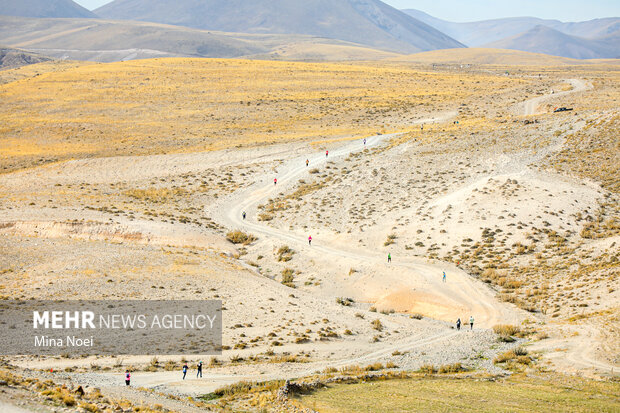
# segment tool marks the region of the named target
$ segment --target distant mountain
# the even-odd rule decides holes
[[[27,65],[49,61],[51,58],[22,50],[10,48],[4,48],[0,47],[0,70],[15,68]]]
[[[253,33],[305,34],[359,43],[386,50],[404,53],[412,53],[429,50],[464,47],[462,44],[428,25],[377,0],[175,0],[116,0],[94,11],[100,16],[107,19],[149,21],[209,30],[230,32]]]
[[[112,21],[101,19],[49,19],[0,16],[0,39],[9,47],[25,49],[60,59],[83,60],[106,62],[162,57],[252,58],[276,60],[376,60],[398,56],[394,53],[373,49],[354,43],[305,35],[261,34],[249,34],[214,32],[164,24],[132,21]]]
[[[402,11],[409,15],[437,29],[470,47],[476,47],[494,42],[526,32],[540,25],[548,27],[569,35],[592,39],[607,36],[616,32],[620,31],[620,18],[615,17],[590,20],[591,21],[565,23],[557,20],[548,20],[531,17],[522,17],[508,18],[462,23],[451,22],[439,19],[418,10],[408,9]]]
[[[495,42],[488,44],[486,47],[518,50],[544,54],[582,59],[620,58],[620,32],[616,32],[604,37],[596,39],[589,39],[568,35],[548,27],[540,25],[524,33]]]
[[[74,2],[70,0],[0,0],[0,15],[30,17],[74,18],[95,18],[98,16]]]

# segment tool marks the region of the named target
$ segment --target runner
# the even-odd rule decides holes
[[[456,326],[458,331],[460,331],[461,323],[461,321],[459,317],[456,322]]]
[[[391,253],[388,253],[388,258],[387,256],[388,263],[391,263]]]
[[[330,151],[326,150],[326,159],[328,156],[329,152]]]
[[[312,239],[312,238],[310,235],[308,238],[309,245],[311,245]]]
[[[277,178],[274,178],[274,185],[278,184],[277,183]]]
[[[242,215],[243,220],[247,219],[246,218],[246,212],[244,211],[243,210]]]
[[[446,274],[444,270],[443,273],[443,278],[442,280],[445,284],[446,280]]]
[[[198,377],[202,378],[202,372],[203,362],[201,361],[200,360],[197,366],[197,379]]]
[[[473,316],[470,316],[470,321],[469,319],[470,325],[470,330],[473,330],[474,320]]]
[[[131,376],[129,370],[126,370],[125,375],[125,380],[126,386],[129,386],[130,384]]]
[[[309,161],[310,160],[306,159],[306,167],[310,166],[309,165]]]
[[[364,145],[366,145],[366,139],[365,137],[363,141]]]
[[[183,375],[183,379],[184,381],[188,370],[188,368],[187,363],[185,363],[182,368]]]

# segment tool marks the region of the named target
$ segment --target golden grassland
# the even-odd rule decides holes
[[[402,380],[379,381],[368,383],[346,384],[333,385],[300,398],[304,406],[323,412],[369,412],[373,411],[390,412],[441,412],[445,411],[478,412],[595,412],[611,412],[620,410],[620,402],[617,397],[620,385],[616,382],[600,382],[560,376],[528,377],[518,375],[508,379],[492,380],[482,380],[434,377],[430,378],[419,377]]]
[[[461,48],[457,49],[446,49],[423,52],[404,56],[397,56],[389,59],[395,61],[404,61],[431,64],[495,65],[500,66],[540,67],[545,66],[581,66],[606,64],[612,66],[616,64],[616,60],[612,59],[590,60],[581,60],[536,53],[505,49],[471,48]]]
[[[79,66],[89,65],[95,63],[86,62],[64,61],[53,60],[36,64],[28,65],[17,68],[5,70],[0,70],[0,85],[2,85],[24,79],[35,77],[45,73],[57,72],[75,68]]]
[[[302,139],[312,141],[412,128],[413,120],[433,112],[458,109],[458,104],[469,102],[479,95],[489,95],[525,87],[529,81],[487,74],[470,75],[422,73],[413,68],[398,65],[301,63],[209,59],[156,59],[104,64],[67,65],[60,70],[51,64],[34,65],[11,72],[14,80],[0,86],[0,171],[5,172],[38,164],[83,157],[203,151],[248,145],[275,143]]]

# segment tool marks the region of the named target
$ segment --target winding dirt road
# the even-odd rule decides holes
[[[375,265],[383,264],[385,254],[361,248],[345,248],[322,239],[314,238],[312,246],[308,245],[307,238],[296,233],[272,227],[256,220],[258,206],[277,196],[281,192],[292,189],[299,179],[311,176],[309,170],[325,165],[328,161],[337,162],[352,153],[380,146],[396,135],[380,135],[367,138],[365,146],[361,139],[350,142],[336,149],[331,150],[327,158],[324,152],[309,154],[310,167],[306,167],[305,157],[296,157],[287,161],[277,168],[278,185],[273,185],[273,176],[266,177],[245,190],[233,195],[219,206],[218,210],[222,211],[215,219],[229,228],[235,228],[285,243],[301,251],[319,254],[325,259],[335,261],[344,258]],[[466,314],[475,314],[476,324],[487,328],[499,323],[518,323],[522,316],[514,307],[498,301],[495,297],[495,293],[485,284],[474,279],[454,265],[439,262],[433,263],[423,258],[410,256],[394,258],[392,266],[407,269],[403,274],[414,273],[417,277],[415,283],[419,283],[420,277],[425,284],[425,291],[432,291],[435,301],[450,303],[450,307]],[[445,121],[456,114],[451,113],[444,116],[420,121],[420,123]],[[440,275],[444,269],[449,272],[450,283],[442,283]],[[430,314],[436,318],[453,321],[452,314]],[[247,215],[246,219],[241,218],[244,210]]]
[[[536,115],[541,113],[539,109],[540,105],[545,101],[551,99],[564,96],[570,94],[579,92],[587,90],[588,86],[584,80],[578,79],[566,79],[565,81],[569,83],[573,86],[573,89],[566,91],[550,94],[545,95],[531,99],[521,103],[522,107],[522,114],[526,116]]]

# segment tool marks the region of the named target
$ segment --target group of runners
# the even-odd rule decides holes
[[[199,361],[196,367],[197,371],[196,376],[196,378],[202,378],[203,376],[203,362]],[[184,363],[182,367],[182,380],[186,380],[185,379],[189,370],[188,364]],[[131,382],[131,374],[129,370],[126,370],[125,375],[125,382],[126,386],[130,386]]]
[[[203,364],[201,360],[197,365],[197,369],[196,378],[202,378],[202,374]],[[185,380],[189,368],[186,362],[182,367],[182,379]],[[129,370],[126,370],[125,375],[125,382],[128,387],[131,381],[131,374]],[[470,330],[473,330],[474,321],[474,317],[470,316],[469,322]],[[460,331],[462,323],[459,317],[456,322],[456,328]],[[446,271],[442,271],[442,282],[446,283],[447,281]],[[388,252],[387,258],[387,262],[391,263],[392,259],[391,252]],[[312,243],[312,238],[311,234],[308,238],[308,243],[311,247]],[[244,221],[246,218],[246,210],[242,211],[242,217]],[[307,168],[310,162],[307,158],[305,162]],[[325,153],[326,159],[329,155],[329,152],[327,149]],[[274,185],[277,185],[278,180],[274,177]],[[364,147],[367,142],[366,137],[363,140]],[[421,127],[423,131],[423,124]]]
[[[312,241],[312,236],[308,236],[308,243],[311,247]],[[277,185],[278,181],[277,177],[273,179],[274,186]],[[243,210],[242,215],[243,220],[247,219],[246,218],[246,212],[244,211]],[[325,157],[328,158],[329,154],[329,150],[325,150]],[[305,162],[306,167],[308,167],[310,162],[307,158]],[[367,142],[367,138],[363,138],[363,145],[365,146]]]

